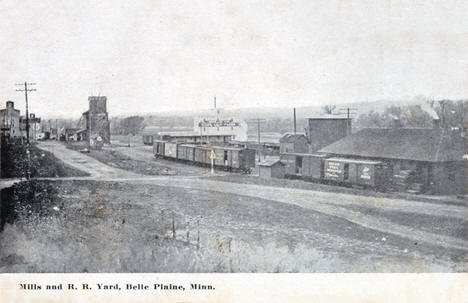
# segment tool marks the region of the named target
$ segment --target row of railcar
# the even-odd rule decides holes
[[[322,181],[347,185],[355,185],[380,189],[384,189],[391,173],[390,169],[388,164],[382,161],[377,161],[369,159],[358,159],[344,158],[323,154],[291,153],[282,153],[280,158],[285,167],[285,176],[291,178],[297,178],[309,180]]]
[[[195,164],[203,166],[211,166],[211,159],[214,158],[214,166],[223,169],[250,173],[253,167],[255,167],[255,150],[243,147],[228,145],[223,146],[205,145],[198,145],[158,140],[153,140],[153,152],[155,156],[173,160]]]

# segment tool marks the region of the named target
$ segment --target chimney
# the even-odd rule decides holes
[[[440,128],[440,119],[433,119],[433,128]]]
[[[395,117],[393,117],[392,126],[393,129],[396,129],[401,128],[401,123],[399,118]]]

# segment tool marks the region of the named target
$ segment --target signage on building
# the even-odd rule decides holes
[[[370,176],[371,171],[370,167],[366,165],[360,165],[359,170],[359,176],[361,179],[370,180],[371,178],[371,174]]]
[[[335,180],[339,180],[341,181],[343,179],[344,163],[341,162],[327,161],[325,163],[325,170],[324,174],[326,179]]]

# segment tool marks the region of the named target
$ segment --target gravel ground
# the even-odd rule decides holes
[[[295,206],[252,197],[201,190],[173,188],[148,184],[133,184],[114,182],[84,181],[57,181],[52,184],[58,190],[57,198],[42,207],[52,208],[59,206],[59,210],[49,211],[50,215],[25,217],[5,226],[0,247],[0,271],[5,272],[233,272],[440,272],[464,271],[468,270],[465,252],[426,245],[415,245],[410,240],[365,228],[342,219]],[[399,222],[407,219],[396,214],[382,212],[377,214]],[[429,219],[414,223],[424,227],[432,225]],[[172,218],[174,218],[175,239],[173,235]],[[196,240],[200,231],[200,242]]]

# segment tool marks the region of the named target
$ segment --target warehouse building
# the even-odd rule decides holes
[[[82,114],[82,129],[87,131],[80,136],[85,140],[88,140],[91,145],[93,145],[97,142],[110,143],[110,124],[108,119],[107,106],[107,100],[106,96],[88,96],[89,106],[89,110]]]
[[[313,118],[309,118],[306,133],[308,139],[310,144],[309,152],[315,152],[322,148],[331,144],[345,137],[351,133],[351,119],[344,117],[337,116],[331,115]]]
[[[344,138],[319,150],[320,153],[328,154],[334,157],[325,161],[325,179],[354,183],[358,181],[365,184],[365,180],[371,180],[400,191],[420,192],[444,194],[455,193],[463,193],[467,185],[467,162],[463,157],[466,152],[465,139],[459,130],[444,129],[436,127],[432,129],[392,127],[394,128],[365,129]]]

